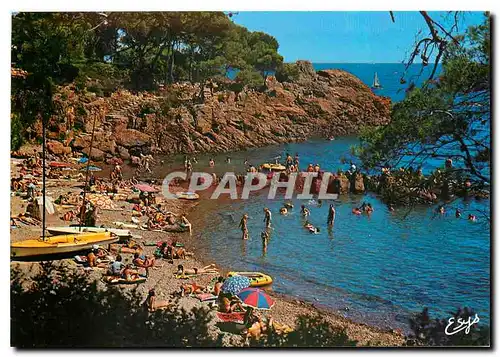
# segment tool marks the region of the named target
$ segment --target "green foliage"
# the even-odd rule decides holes
[[[11,269],[11,345],[18,348],[93,347],[221,347],[222,335],[216,336],[208,332],[208,324],[211,318],[208,309],[194,307],[191,311],[175,308],[150,313],[145,309],[144,300],[135,289],[125,290],[110,285],[104,290],[98,287],[97,281],[90,280],[86,274],[76,272],[71,268],[51,263],[41,263],[39,272],[27,279],[18,268]],[[330,324],[320,317],[299,316],[295,330],[287,335],[281,335],[274,331],[259,341],[252,341],[251,346],[274,347],[318,347],[353,346],[357,343],[349,339],[343,330],[332,328]]]
[[[24,142],[23,124],[22,123],[18,115],[12,113],[11,118],[11,150],[17,150],[21,147]]]
[[[248,88],[255,89],[260,89],[264,84],[263,77],[257,72],[253,70],[243,70],[239,72],[238,73],[235,79],[237,83],[241,85],[241,87],[247,86]]]
[[[298,67],[296,63],[283,63],[282,65],[278,66],[276,73],[276,79],[281,82],[293,82],[297,80],[299,76],[300,73]]]
[[[247,85],[252,88],[257,88],[264,82],[264,78],[257,79],[256,72],[264,77],[279,66],[283,59],[278,53],[278,44],[275,38],[262,32],[252,32],[233,23],[224,12],[151,12],[127,13],[113,12],[105,14],[99,13],[21,13],[12,15],[12,43],[11,56],[13,65],[28,72],[30,77],[24,80],[14,79],[12,112],[16,113],[21,125],[16,123],[13,144],[19,145],[19,134],[35,121],[38,116],[51,117],[53,108],[49,108],[53,93],[47,87],[74,82],[77,91],[83,92],[87,90],[101,96],[108,96],[122,86],[132,90],[155,90],[159,85],[182,81],[203,82],[211,78],[225,77],[229,69],[243,70],[238,86]],[[46,102],[44,106],[34,105],[35,102]]]
[[[357,341],[349,339],[344,329],[337,328],[333,328],[325,319],[320,316],[314,316],[301,315],[297,319],[295,330],[287,334],[279,334],[274,330],[266,337],[258,341],[251,341],[251,346],[288,348],[293,347],[303,348],[306,347],[356,347]]]
[[[370,168],[393,167],[403,167],[407,168],[421,166],[431,158],[444,160],[451,157],[455,164],[455,178],[462,181],[468,176],[473,184],[489,186],[490,161],[484,159],[491,157],[490,96],[491,92],[489,56],[490,30],[489,17],[486,17],[483,24],[469,29],[464,35],[458,37],[458,44],[449,43],[444,50],[443,61],[443,72],[437,81],[429,82],[422,87],[410,90],[404,100],[394,105],[392,112],[392,119],[389,125],[364,131],[361,136],[361,146],[358,152],[365,167]],[[410,190],[416,187],[407,186]]]
[[[85,274],[72,273],[66,269],[55,269],[52,264],[42,264],[42,270],[30,280],[26,280],[18,269],[11,272],[11,344],[17,348],[50,347],[182,347],[215,347],[219,342],[208,335],[207,324],[209,318],[207,309],[195,309],[191,311],[163,310],[149,314],[142,304],[142,299],[135,290],[125,294],[120,288],[111,287],[104,291],[98,288],[96,281],[88,281]]]
[[[430,319],[428,308],[424,308],[422,313],[417,314],[410,319],[410,327],[413,333],[407,338],[406,345],[411,346],[490,346],[490,331],[488,327],[475,324],[471,326],[469,333],[464,330],[448,336],[445,332],[450,323],[449,319]],[[450,315],[452,319],[452,323],[448,329],[451,332],[462,327],[458,322],[459,318],[465,321],[474,321],[475,314],[471,309],[465,308],[461,309]]]

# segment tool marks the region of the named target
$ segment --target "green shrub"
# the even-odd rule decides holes
[[[300,72],[296,63],[284,63],[278,67],[275,75],[277,80],[280,82],[293,82],[297,80],[298,80]]]
[[[264,83],[264,80],[262,76],[259,72],[252,70],[243,70],[239,72],[238,73],[235,79],[237,83],[241,85],[242,87],[246,86],[251,89],[259,90],[263,87]]]

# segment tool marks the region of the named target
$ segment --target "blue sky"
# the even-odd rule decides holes
[[[315,63],[398,63],[406,58],[406,54],[414,43],[418,30],[428,31],[425,22],[419,12],[395,12],[395,23],[392,22],[388,11],[384,12],[240,12],[233,17],[234,22],[254,31],[262,31],[273,35],[280,44],[279,53],[284,56],[285,62],[292,62],[302,58]],[[470,25],[482,22],[483,16],[481,12],[471,12],[463,14],[461,30]],[[443,12],[429,12],[436,21],[447,14]]]

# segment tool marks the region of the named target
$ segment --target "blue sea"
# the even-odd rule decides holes
[[[195,231],[200,249],[220,265],[232,270],[265,272],[273,277],[272,290],[298,297],[320,305],[326,306],[351,319],[384,327],[408,329],[408,317],[428,306],[432,317],[449,318],[458,307],[469,306],[477,312],[482,324],[490,324],[490,227],[485,216],[478,212],[489,214],[489,201],[461,200],[452,204],[445,215],[436,215],[434,207],[400,208],[391,213],[373,194],[341,196],[337,201],[323,202],[321,206],[297,200],[290,216],[280,216],[278,212],[284,200],[278,198],[270,202],[265,195],[255,195],[244,201],[220,200],[200,200],[198,212],[213,212],[196,218],[204,222],[203,231]],[[358,143],[357,137],[343,137],[333,141],[317,140],[256,149],[229,154],[232,160],[230,165],[221,164],[227,155],[216,155],[217,171],[243,171],[245,158],[256,165],[279,155],[299,153],[302,164],[319,163],[324,170],[348,169],[342,159],[350,159],[350,147]],[[406,86],[399,83],[404,68],[403,64],[316,64],[315,69],[340,68],[352,73],[371,86],[375,71],[383,87],[375,92],[398,101],[404,98]],[[269,207],[273,213],[272,232],[267,252],[263,251],[260,233],[264,230],[263,207]],[[302,227],[304,222],[299,212],[302,203],[307,203],[311,211],[310,222],[320,228],[320,234],[312,235]],[[249,214],[250,240],[242,241],[237,225],[244,212]],[[355,216],[350,211],[363,202],[370,202],[376,211],[370,216]],[[326,229],[327,210],[330,203],[334,203],[337,213],[334,229]],[[209,156],[199,156],[194,169],[206,169]],[[477,222],[470,222],[465,218],[470,211],[479,216]],[[442,166],[442,162],[428,162],[426,169]],[[419,67],[413,66],[407,79],[421,71]],[[455,218],[454,208],[460,208],[463,214],[462,218]]]

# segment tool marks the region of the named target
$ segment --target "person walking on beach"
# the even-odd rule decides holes
[[[336,212],[333,204],[330,204],[328,216],[327,223],[329,225],[333,225],[334,223]]]
[[[264,221],[266,224],[266,228],[270,228],[271,226],[271,212],[268,207],[264,208],[265,216]]]
[[[145,156],[144,160],[144,164],[145,172],[151,173],[152,172],[149,165],[150,165],[150,158],[149,156]]]
[[[242,234],[242,238],[243,240],[247,240],[248,238],[248,230],[247,226],[248,216],[247,214],[244,214],[241,219],[239,225],[240,229],[241,227]]]

